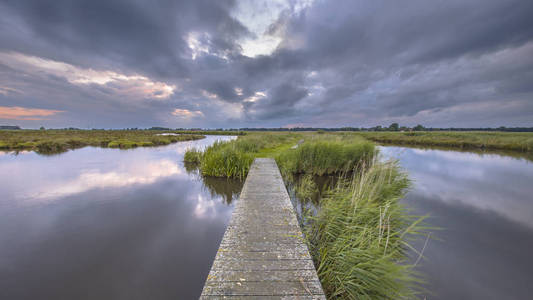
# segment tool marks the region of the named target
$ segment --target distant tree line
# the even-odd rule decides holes
[[[336,127],[332,128],[320,127],[269,128],[267,127],[256,128],[247,128],[249,127],[241,128],[176,128],[160,127],[156,126],[148,128],[123,128],[122,130],[143,130],[166,131],[199,131],[203,132],[212,131],[217,131],[221,132],[226,131],[277,131],[293,131],[297,132],[302,131],[318,131],[322,132],[331,131],[409,131],[489,131],[512,132],[533,132],[533,127],[509,127],[501,126],[496,128],[488,127],[457,128],[453,127],[444,128],[432,127],[426,127],[419,124],[413,127],[401,126],[397,123],[391,123],[388,127],[379,125],[372,127]],[[21,130],[22,128],[18,126],[6,125],[0,125],[0,130]],[[86,130],[73,127],[69,127],[67,128],[59,128],[55,130]],[[93,128],[90,130],[119,130],[121,129],[101,129]],[[40,130],[45,130],[45,128],[41,126]]]
[[[22,129],[18,126],[6,125],[0,125],[0,130],[19,130]]]
[[[446,128],[426,127],[419,124],[413,127],[401,126],[397,123],[393,123],[387,127],[380,126],[380,125],[372,127],[339,127],[335,128],[315,127],[306,127],[284,128],[240,128],[241,131],[322,131],[320,132],[329,131],[493,131],[516,132],[533,132],[533,127],[505,127],[503,126],[495,128],[488,127],[472,128],[456,128],[452,127]]]

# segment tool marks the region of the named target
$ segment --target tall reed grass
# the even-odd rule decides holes
[[[227,142],[216,142],[205,150],[201,159],[200,168],[203,175],[219,177],[223,177],[244,179],[246,176],[254,158],[246,149],[250,149],[254,148],[254,145],[249,143],[238,143],[231,141]]]
[[[414,217],[407,213],[405,209],[398,201],[404,194],[409,186],[409,181],[406,174],[401,172],[396,162],[380,162],[374,160],[367,166],[365,162],[358,166],[351,179],[343,181],[325,197],[321,201],[321,205],[317,215],[311,217],[305,229],[306,235],[322,286],[330,299],[412,299],[421,291],[420,285],[423,281],[421,277],[408,262],[408,251],[415,250],[409,243],[412,239],[424,233],[427,228],[421,226],[423,218]]]
[[[245,179],[254,158],[260,155],[262,150],[279,146],[284,144],[290,139],[295,139],[295,136],[284,134],[258,134],[252,135],[240,136],[237,140],[221,142],[216,142],[212,145],[206,148],[202,154],[198,153],[198,150],[190,149],[185,153],[184,161],[199,161],[202,174],[208,176],[235,178]]]
[[[198,164],[202,162],[201,161],[203,156],[203,152],[200,150],[196,148],[191,148],[186,151],[184,155],[184,160],[185,162]]]
[[[314,140],[300,145],[295,149],[291,149],[281,152],[276,158],[278,164],[284,172],[294,174],[301,174],[324,175],[342,172],[348,172],[354,169],[354,167],[364,161],[370,161],[374,155],[375,149],[373,143],[359,140],[355,141],[328,141]]]

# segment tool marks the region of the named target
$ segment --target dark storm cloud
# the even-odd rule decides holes
[[[163,76],[185,76],[190,70],[180,55],[188,53],[189,49],[183,39],[187,32],[194,29],[211,32],[217,37],[211,42],[219,49],[235,51],[234,38],[247,32],[246,28],[231,18],[228,13],[234,1],[163,1],[115,0],[111,1],[101,0],[85,0],[79,1],[59,0],[23,1],[3,1],[3,11],[5,15],[11,15],[15,25],[11,28],[2,28],[2,38],[8,40],[0,46],[5,50],[13,50],[38,56],[42,56],[94,68],[96,62],[100,68],[119,63],[119,67],[136,68]],[[22,37],[16,36],[15,26],[26,28],[30,36]],[[34,39],[43,45],[34,49],[31,45]]]
[[[433,62],[441,59],[454,58],[467,54],[474,55],[497,49],[519,45],[531,40],[533,36],[533,20],[530,16],[533,9],[533,4],[529,1],[436,1],[410,0],[396,5],[386,1],[336,1],[335,6],[327,2],[321,2],[309,10],[305,17],[295,20],[294,27],[305,35],[307,43],[303,52],[316,58],[315,62],[327,66],[334,64],[342,64],[356,60],[363,65],[367,64],[397,66],[399,64]]]
[[[295,9],[302,1],[288,0],[289,4],[264,31],[265,36],[282,39],[272,54],[243,57],[242,40],[260,38],[249,24],[242,23],[233,16],[239,1],[69,1],[65,0],[19,1],[2,0],[0,4],[0,53],[15,53],[66,63],[82,70],[112,71],[127,76],[144,76],[144,81],[176,88],[165,98],[165,87],[134,100],[116,92],[125,84],[122,80],[105,83],[78,84],[55,71],[45,75],[0,63],[0,105],[57,109],[66,111],[55,123],[96,123],[111,127],[136,126],[164,123],[173,126],[229,127],[248,126],[280,126],[291,124],[314,126],[365,126],[397,121],[410,125],[421,122],[430,126],[533,126],[533,2],[520,0],[387,1],[319,0],[301,10]],[[257,10],[265,7],[257,0]],[[184,110],[201,113],[181,114]]]
[[[293,116],[297,113],[294,108],[295,104],[308,95],[308,90],[300,86],[292,85],[298,80],[292,80],[291,83],[283,83],[269,91],[269,96],[257,100],[257,102],[245,105],[251,118],[261,120],[266,120],[274,118],[280,118],[289,116]]]
[[[303,70],[315,67],[317,71],[335,69],[333,77],[343,74],[343,78],[327,87],[326,100],[330,102],[347,99],[356,106],[365,102],[365,97],[373,97],[375,115],[392,116],[413,115],[423,110],[455,105],[460,101],[475,101],[478,94],[476,90],[462,91],[463,87],[485,83],[487,88],[491,88],[493,84],[504,85],[513,79],[508,78],[505,69],[512,68],[515,73],[526,62],[531,62],[531,56],[525,56],[502,69],[492,70],[492,81],[485,80],[487,75],[480,72],[474,74],[468,67],[476,67],[475,62],[483,55],[490,55],[495,52],[522,46],[533,39],[533,19],[529,17],[533,11],[533,3],[526,1],[404,1],[400,7],[385,1],[360,2],[356,1],[339,1],[334,4],[323,2],[310,9],[305,16],[295,20],[293,36],[304,36],[305,46],[298,50],[298,60],[308,62],[298,66]],[[434,76],[433,72],[442,68],[441,63],[451,64],[462,58],[462,65],[452,70],[444,68],[442,76]],[[410,78],[419,78],[425,75],[432,76],[433,80],[425,82],[425,86],[411,87]],[[525,86],[532,82],[524,78]],[[404,74],[405,78],[398,78],[397,74]],[[369,82],[375,86],[364,88]],[[283,60],[286,54],[279,54]],[[515,77],[524,77],[514,73]],[[358,77],[354,83],[352,77]],[[364,87],[362,92],[358,86]]]

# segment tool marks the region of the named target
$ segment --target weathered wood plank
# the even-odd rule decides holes
[[[316,279],[316,272],[313,268],[309,270],[281,270],[257,272],[258,271],[247,271],[243,270],[239,271],[231,270],[218,270],[211,273],[210,282],[221,281],[284,281],[312,281]]]
[[[253,296],[296,295],[309,296],[322,294],[322,290],[319,282],[315,281],[282,281],[262,281],[223,281],[207,282],[204,288],[204,295],[244,295]]]
[[[309,300],[324,299],[323,296],[318,295],[310,296],[295,295],[273,296],[268,296],[246,295],[238,295],[240,296],[232,295],[218,295],[216,296],[202,296],[202,299],[207,299],[212,300],[219,299],[242,300],[240,299],[247,300],[253,299],[256,300]]]
[[[275,161],[271,159],[255,159],[233,213],[232,218],[224,236],[201,295],[202,299],[325,299],[323,292],[297,220],[294,210]]]

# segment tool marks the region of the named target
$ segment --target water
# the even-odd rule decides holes
[[[202,180],[193,166],[182,164],[185,149],[193,146],[202,147],[220,139],[233,137],[210,137],[198,141],[182,142],[163,147],[122,150],[89,147],[53,156],[42,156],[28,151],[17,155],[0,153],[0,299],[193,299],[198,298],[233,208],[232,204],[238,196],[243,183],[214,178]],[[413,187],[403,201],[417,215],[430,215],[428,223],[443,229],[433,233],[438,239],[430,240],[425,250],[426,259],[419,262],[418,269],[427,274],[429,294],[426,299],[529,299],[533,279],[533,263],[530,258],[533,249],[533,163],[527,160],[497,155],[482,155],[452,151],[424,150],[399,147],[381,147],[382,154],[398,158],[413,180]],[[303,203],[296,203],[297,210],[310,209]],[[415,245],[422,249],[424,240]]]
[[[425,150],[389,146],[381,148],[382,153],[399,159],[402,166],[414,181],[413,187],[403,201],[415,214],[424,215],[429,214],[428,224],[443,228],[433,233],[439,240],[429,240],[424,254],[427,259],[420,262],[419,269],[426,274],[429,282],[427,288],[432,292],[426,299],[530,299],[533,280],[533,262],[530,257],[533,252],[533,163],[527,160],[488,154],[483,155],[453,151]],[[425,241],[420,241],[416,246],[421,249]]]
[[[234,137],[208,137],[202,140],[178,143],[163,147],[127,150],[107,149],[89,147],[53,156],[41,156],[29,151],[18,155],[2,153],[0,157],[0,299],[194,299],[199,296],[233,209],[232,201],[238,196],[243,183],[215,179],[204,181],[191,166],[182,163],[184,151],[191,146],[203,147],[217,140],[226,140]]]

